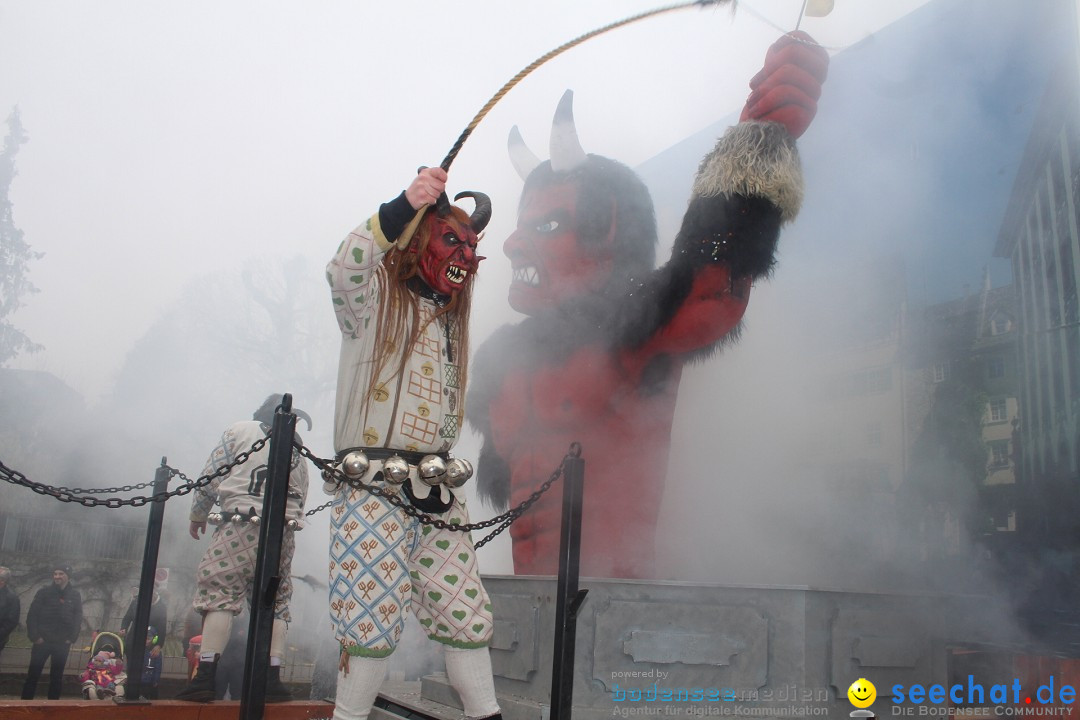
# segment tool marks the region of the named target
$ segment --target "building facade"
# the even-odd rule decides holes
[[[1076,290],[1080,284],[1080,236],[1078,218],[1080,207],[1080,99],[1076,58],[1061,67],[1050,82],[1023,158],[997,244],[996,255],[1011,259],[1018,304],[1018,368],[1019,390],[1018,460],[1022,482],[1033,505],[1029,513],[1029,526],[1045,525],[1044,510],[1050,515],[1060,506],[1060,488],[1073,487],[1080,474],[1080,309]]]

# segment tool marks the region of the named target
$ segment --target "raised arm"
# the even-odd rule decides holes
[[[767,52],[763,69],[750,81],[751,93],[744,106],[740,123],[730,128],[701,163],[693,187],[691,199],[668,262],[648,279],[639,297],[640,320],[626,326],[627,345],[650,357],[659,354],[709,354],[734,334],[745,311],[753,281],[769,274],[773,266],[781,227],[797,217],[803,194],[801,167],[795,141],[807,129],[815,114],[828,67],[828,54],[806,34],[797,32],[782,36]]]
[[[377,213],[353,230],[342,242],[327,266],[326,270],[339,327],[345,335],[354,335],[370,322],[375,299],[371,289],[378,268],[385,254],[396,245],[403,250],[408,244],[414,224],[423,208],[434,203],[445,188],[447,173],[439,167],[422,168],[406,189],[394,199],[382,205]]]

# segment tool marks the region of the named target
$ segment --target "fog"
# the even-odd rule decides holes
[[[36,290],[9,319],[43,349],[19,356],[9,368],[52,374],[75,392],[22,411],[34,418],[35,442],[3,445],[0,459],[36,481],[72,487],[109,487],[148,481],[162,458],[194,479],[224,427],[248,416],[270,392],[288,392],[315,420],[304,441],[318,456],[330,456],[338,338],[322,269],[342,237],[407,185],[417,166],[438,164],[475,112],[507,79],[540,55],[581,33],[655,6],[643,0],[536,3],[287,3],[0,1],[0,112],[16,108],[30,140],[18,150],[10,195],[15,225],[41,257],[28,266]],[[895,344],[894,331],[916,325],[922,308],[1011,282],[1009,264],[991,253],[1058,37],[1044,44],[1045,6],[927,0],[838,2],[830,16],[800,22],[834,57],[818,117],[800,144],[808,186],[802,216],[781,235],[778,270],[755,287],[740,342],[689,369],[682,380],[658,536],[661,564],[670,580],[889,589],[915,579],[940,589],[952,577],[926,578],[927,541],[897,520],[896,496],[918,427],[878,425],[876,450],[851,449],[882,409],[828,397],[828,379],[842,370],[891,363],[869,359],[867,339]],[[555,106],[564,89],[573,88],[578,132],[585,149],[637,168],[653,193],[660,225],[659,259],[667,256],[697,163],[738,112],[769,45],[797,22],[802,0],[760,1],[668,13],[598,37],[545,64],[508,93],[471,136],[450,172],[450,190],[482,189],[494,199],[473,315],[473,349],[502,324],[521,320],[505,302],[511,271],[498,246],[513,229],[521,184],[506,155],[506,135],[513,124],[542,156]],[[162,563],[192,571],[205,544],[186,537],[188,498],[169,502]],[[319,512],[298,538],[294,574],[325,580],[328,514]],[[863,457],[895,469],[871,490],[839,479],[834,457]],[[478,552],[484,573],[513,573],[509,540],[503,535]],[[325,625],[322,590],[297,588],[298,620]],[[134,523],[140,511],[64,508],[67,518],[117,513]],[[29,491],[5,485],[3,505],[14,508]],[[326,502],[313,468],[308,508]],[[970,588],[993,591],[992,581],[973,566]],[[474,458],[480,441],[469,433],[456,453]],[[859,338],[860,327],[882,323],[891,329]],[[473,501],[474,521],[495,512]],[[888,31],[906,19],[913,23],[903,34]],[[1014,72],[1017,57],[1036,58]]]

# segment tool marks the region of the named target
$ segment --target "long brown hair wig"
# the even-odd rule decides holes
[[[371,396],[382,382],[381,377],[390,359],[398,347],[413,348],[428,324],[420,324],[419,296],[407,285],[412,278],[419,278],[419,261],[430,241],[434,215],[432,210],[419,225],[408,246],[403,250],[395,245],[385,256],[377,271],[379,281],[386,293],[386,298],[380,307],[375,340],[376,356],[364,402],[370,402]],[[444,321],[450,324],[449,336],[454,338],[452,352],[459,369],[459,402],[456,410],[463,415],[469,348],[469,322],[475,274],[471,272],[465,284],[444,306],[438,308],[430,322]],[[449,217],[443,218],[463,235],[470,229],[470,215],[460,208],[451,205]],[[397,373],[402,374],[409,353],[403,351]]]

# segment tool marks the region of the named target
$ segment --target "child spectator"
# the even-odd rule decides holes
[[[163,658],[160,648],[164,641],[159,638],[157,629],[151,626],[147,633],[144,660],[142,667],[141,684],[142,695],[149,700],[155,700],[159,698],[159,687],[163,663]]]
[[[92,700],[98,700],[124,696],[124,683],[127,677],[124,671],[124,664],[115,645],[108,643],[101,645],[99,650],[92,656],[80,678],[82,685],[82,694],[85,699]]]

